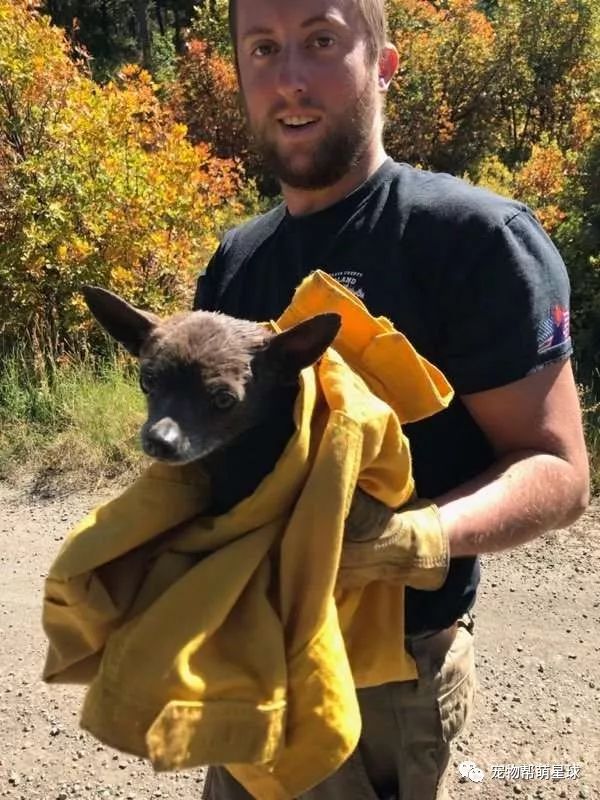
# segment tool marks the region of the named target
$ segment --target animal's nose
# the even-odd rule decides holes
[[[181,431],[177,423],[172,419],[167,417],[160,420],[146,430],[143,437],[143,447],[146,453],[152,457],[164,460],[168,460],[176,458],[181,442]]]

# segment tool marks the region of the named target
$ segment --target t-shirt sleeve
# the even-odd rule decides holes
[[[477,255],[465,258],[462,265],[455,264],[447,271],[448,279],[440,281],[438,302],[441,366],[458,394],[467,394],[495,388],[520,379],[553,362],[567,359],[572,352],[569,322],[570,289],[566,267],[555,246],[531,212],[525,208],[489,233],[490,238]]]
[[[217,297],[217,281],[219,270],[220,252],[221,248],[219,247],[210,260],[204,272],[200,274],[197,280],[196,288],[193,303],[193,310],[214,311]]]

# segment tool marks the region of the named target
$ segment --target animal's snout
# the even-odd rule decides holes
[[[180,454],[182,447],[182,434],[179,425],[172,419],[168,417],[162,419],[145,429],[143,436],[143,448],[146,453],[152,457],[163,460],[177,460]]]

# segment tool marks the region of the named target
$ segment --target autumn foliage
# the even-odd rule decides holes
[[[185,121],[191,140],[195,142],[210,142],[218,156],[229,158],[248,158],[249,146],[246,125],[238,97],[237,77],[231,60],[204,41],[192,38],[187,45],[185,56],[181,59],[177,80],[172,87],[170,103],[176,117]]]
[[[183,302],[222,230],[257,205],[251,175],[263,189],[270,186],[248,139],[228,42],[225,0],[198,3],[195,21],[185,35],[177,28],[177,58],[165,73],[176,77],[157,88],[149,74],[135,66],[123,66],[105,86],[90,80],[86,58],[26,0],[0,0],[0,336],[3,341],[42,328],[59,348],[85,330],[86,317],[77,289],[85,282],[100,283],[159,310]],[[571,275],[578,359],[588,372],[597,366],[600,331],[600,7],[596,0],[387,0],[391,37],[400,52],[400,69],[387,98],[386,150],[395,158],[428,169],[448,171],[530,204],[562,251]]]
[[[79,290],[84,282],[110,287],[134,301],[159,310],[188,302],[193,279],[216,245],[218,234],[243,209],[237,199],[241,184],[241,171],[231,159],[218,159],[207,143],[190,144],[186,129],[159,100],[151,77],[137,66],[124,66],[117,79],[102,87],[91,81],[82,65],[73,63],[64,35],[23,0],[0,0],[0,331],[4,344],[32,333],[42,335],[55,352],[68,348],[89,323]]]
[[[391,39],[399,50],[400,66],[397,78],[391,88],[388,107],[387,147],[398,159],[425,166],[457,172],[462,171],[489,146],[493,126],[486,124],[492,113],[492,91],[498,70],[494,50],[496,32],[488,18],[476,9],[476,4],[470,0],[453,0],[439,5],[421,0],[394,0],[390,5]]]

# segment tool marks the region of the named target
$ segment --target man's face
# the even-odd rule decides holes
[[[353,0],[237,0],[237,49],[241,86],[249,122],[254,138],[268,165],[283,183],[293,188],[318,189],[333,185],[358,163],[378,134],[379,108],[376,63],[370,62],[364,21]]]

